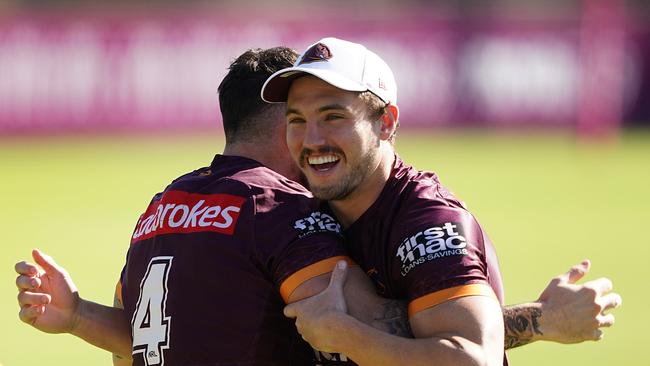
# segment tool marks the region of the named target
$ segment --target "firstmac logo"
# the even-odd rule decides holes
[[[419,265],[428,261],[443,257],[458,255],[467,255],[468,253],[466,248],[467,244],[466,239],[462,234],[457,223],[447,222],[439,226],[435,226],[421,231],[404,239],[398,248],[395,256],[400,259],[402,266],[401,274],[404,276],[414,268]]]
[[[294,229],[296,229],[300,232],[299,236],[301,237],[318,232],[334,232],[340,234],[341,230],[340,224],[331,216],[325,213],[317,212],[313,212],[308,216],[298,220],[294,223]]]

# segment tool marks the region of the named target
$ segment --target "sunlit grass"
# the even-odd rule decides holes
[[[643,230],[650,219],[650,135],[638,133],[624,135],[620,140],[606,144],[577,143],[571,135],[488,135],[479,131],[472,133],[400,133],[396,147],[403,158],[417,167],[436,171],[447,186],[465,201],[497,245],[509,303],[535,299],[549,279],[583,258],[593,259],[593,270],[589,280],[605,275],[613,279],[616,288],[624,297],[624,306],[616,311],[617,322],[602,342],[568,346],[549,344],[537,344],[510,352],[513,365],[578,365],[643,364],[648,357],[641,355],[647,329],[647,285],[643,282],[650,272],[643,260],[649,256],[650,240]],[[184,172],[209,164],[214,153],[222,151],[223,139],[215,133],[156,137],[134,136],[31,138],[0,139],[0,203],[1,282],[0,319],[2,326],[0,361],[4,366],[61,365],[110,365],[110,356],[70,336],[40,334],[17,319],[13,265],[19,259],[27,258],[32,247],[38,247],[50,253],[70,271],[83,297],[109,304],[135,222],[153,194]]]

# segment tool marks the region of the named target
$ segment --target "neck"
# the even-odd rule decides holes
[[[298,171],[293,162],[288,156],[288,150],[278,148],[278,146],[284,146],[276,143],[264,142],[258,141],[256,142],[247,142],[227,143],[223,151],[223,155],[232,156],[240,156],[255,160],[267,167],[279,173],[288,178],[296,181],[301,178],[295,173]]]
[[[383,146],[379,163],[376,169],[345,199],[329,201],[329,204],[340,223],[346,228],[353,224],[378,198],[386,184],[390,176],[395,160],[395,156],[392,147]]]

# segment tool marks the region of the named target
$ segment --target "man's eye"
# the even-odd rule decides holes
[[[301,118],[289,118],[288,120],[288,124],[300,124],[305,122],[305,120]]]
[[[328,114],[325,118],[326,121],[336,120],[339,119],[343,119],[344,117],[344,116],[337,114]]]

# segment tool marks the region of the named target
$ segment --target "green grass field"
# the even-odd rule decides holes
[[[443,182],[466,201],[496,244],[504,277],[508,304],[535,299],[551,277],[564,271],[584,258],[590,258],[594,264],[588,279],[609,276],[625,302],[616,312],[617,325],[606,331],[605,340],[575,345],[535,344],[509,352],[512,365],[650,365],[650,358],[644,350],[649,326],[648,313],[650,267],[644,260],[650,256],[650,237],[643,229],[650,224],[650,133],[626,133],[619,141],[606,144],[579,143],[569,135],[488,135],[484,133],[440,134],[405,132],[398,137],[398,150],[404,159],[418,167],[438,172]],[[0,139],[0,224],[0,366],[60,365],[110,365],[110,354],[86,345],[72,336],[42,334],[19,321],[13,267],[16,261],[28,258],[31,248],[38,247],[53,255],[72,275],[83,297],[110,305],[134,223],[152,195],[181,173],[209,163],[214,153],[222,151],[223,141],[217,135],[209,133],[194,136],[138,137],[76,137]]]

